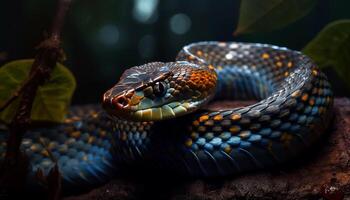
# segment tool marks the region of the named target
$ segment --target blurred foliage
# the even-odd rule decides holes
[[[312,58],[320,67],[324,68],[329,67],[333,67],[337,73],[347,85],[350,90],[350,20],[338,20],[340,21],[335,21],[326,26],[303,50],[304,53]]]
[[[76,86],[75,78],[67,68],[61,64],[57,64],[52,73],[50,80],[45,83],[44,85],[39,87],[32,108],[31,119],[36,121],[61,122],[63,121],[70,105],[71,99]],[[32,58],[27,60],[17,60],[6,64],[0,68],[0,78],[1,82],[0,89],[0,108],[7,99],[13,95],[27,78],[33,62]],[[17,109],[19,103],[19,99],[17,99],[8,106],[4,111],[0,113],[0,120],[8,123],[13,117]]]
[[[103,93],[109,88],[116,83],[122,72],[129,67],[153,61],[173,61],[177,53],[183,46],[192,42],[207,40],[254,42],[273,44],[299,50],[315,37],[324,26],[332,21],[350,17],[348,10],[350,4],[350,0],[323,0],[316,1],[314,8],[306,15],[293,23],[270,32],[254,32],[254,34],[243,34],[232,37],[232,29],[239,23],[239,15],[240,3],[251,0],[222,0],[218,1],[208,0],[117,0],[107,0],[101,1],[85,0],[83,1],[74,1],[66,20],[63,33],[63,47],[67,55],[67,60],[64,64],[70,68],[77,80],[77,89],[73,98],[73,103],[78,104],[99,102]],[[49,27],[55,11],[56,1],[52,0],[45,1],[31,0],[18,0],[14,1],[4,1],[0,9],[0,22],[2,31],[0,31],[0,66],[11,60],[34,56],[33,48],[42,40],[45,29]],[[331,81],[336,95],[349,95],[336,73],[327,68],[326,72]],[[184,22],[189,23],[188,30],[179,34],[174,31],[171,24],[176,24],[177,28],[181,28]],[[270,1],[261,1],[267,5]]]
[[[310,10],[314,7],[316,0],[271,0],[267,1],[255,0],[242,0],[241,3],[239,20],[238,25],[234,33],[236,35],[249,33],[264,32],[268,32],[279,28],[284,27],[293,22],[303,17],[310,12]]]
[[[235,35],[249,33],[254,34],[279,29],[288,25],[296,20],[305,16],[311,12],[315,6],[317,1],[313,0],[307,0],[303,1],[299,0],[273,0],[269,1],[247,0],[242,0],[241,2],[240,15],[238,25],[234,33]],[[328,68],[336,72],[338,77],[340,77],[347,87],[339,87],[341,81],[331,80],[334,83],[337,90],[343,90],[347,89],[350,93],[350,67],[348,64],[350,60],[350,20],[339,20],[331,23],[318,33],[316,37],[310,41],[303,50],[303,52],[311,57],[323,69]],[[344,4],[349,6],[349,2],[345,3],[340,0],[332,1],[329,5],[330,16],[333,18],[342,17],[349,17],[348,9],[343,9]],[[343,13],[333,11],[335,10],[343,10]],[[305,31],[300,30],[301,34],[305,34]],[[317,5],[322,5],[319,1]],[[333,75],[331,79],[335,79]],[[277,38],[280,36],[273,36]]]

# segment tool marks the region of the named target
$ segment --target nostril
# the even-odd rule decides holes
[[[113,104],[117,106],[118,108],[122,108],[128,105],[128,101],[126,97],[122,96],[119,96],[113,99]]]

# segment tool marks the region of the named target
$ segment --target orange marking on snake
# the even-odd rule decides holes
[[[270,55],[266,53],[263,53],[261,57],[264,59],[269,59],[270,57]]]
[[[236,133],[240,131],[240,127],[238,126],[233,126],[228,130],[232,133]]]
[[[142,96],[135,95],[134,94],[130,100],[130,105],[138,105],[143,98]]]
[[[199,118],[199,122],[203,122],[209,119],[209,116],[207,115],[203,115]]]
[[[308,99],[308,94],[304,93],[306,94],[303,94],[302,99],[301,97],[302,101],[307,101]]]
[[[190,147],[191,146],[193,142],[192,143],[192,139],[188,139],[185,141],[185,145],[188,147]]]
[[[315,103],[315,101],[312,97],[309,101],[309,103],[312,107]]]
[[[239,114],[233,114],[231,117],[232,120],[235,121],[241,119],[241,115]]]
[[[195,90],[206,91],[214,89],[216,85],[216,78],[217,80],[216,74],[206,70],[196,70],[191,73],[188,83],[189,81],[190,85],[188,86]]]
[[[282,67],[283,65],[283,63],[279,61],[280,62],[276,62],[276,66],[278,67]]]
[[[224,150],[226,153],[230,153],[232,150],[233,149],[229,146],[228,146],[224,148]]]
[[[223,118],[223,116],[221,115],[217,115],[213,117],[214,121],[221,121]]]

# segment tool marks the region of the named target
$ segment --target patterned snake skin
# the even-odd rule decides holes
[[[131,68],[123,74],[118,84],[104,94],[103,106],[108,112],[108,116],[98,107],[90,106],[73,108],[65,123],[57,127],[37,129],[32,130],[27,133],[21,147],[31,160],[31,177],[35,176],[36,171],[41,168],[46,174],[56,161],[62,174],[64,187],[101,184],[109,179],[119,165],[146,161],[160,167],[182,174],[197,177],[219,177],[264,168],[268,168],[292,159],[311,146],[324,132],[330,122],[332,102],[332,91],[326,77],[308,57],[298,52],[275,46],[263,44],[211,42],[199,42],[184,47],[177,56],[177,62],[167,63],[153,63]],[[225,99],[258,100],[255,104],[245,107],[231,109],[210,111],[200,108],[212,99],[217,100]],[[0,152],[4,152],[6,145],[6,129],[0,136]],[[31,182],[36,182],[34,178],[28,178]]]

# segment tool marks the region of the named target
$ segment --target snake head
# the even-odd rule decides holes
[[[216,82],[216,74],[214,70],[188,62],[173,62],[169,63],[155,62],[139,66],[133,67],[125,71],[117,84],[105,93],[103,99],[103,105],[109,114],[121,118],[136,121],[156,121],[165,119],[169,119],[193,112],[206,103],[212,98],[215,92]]]

